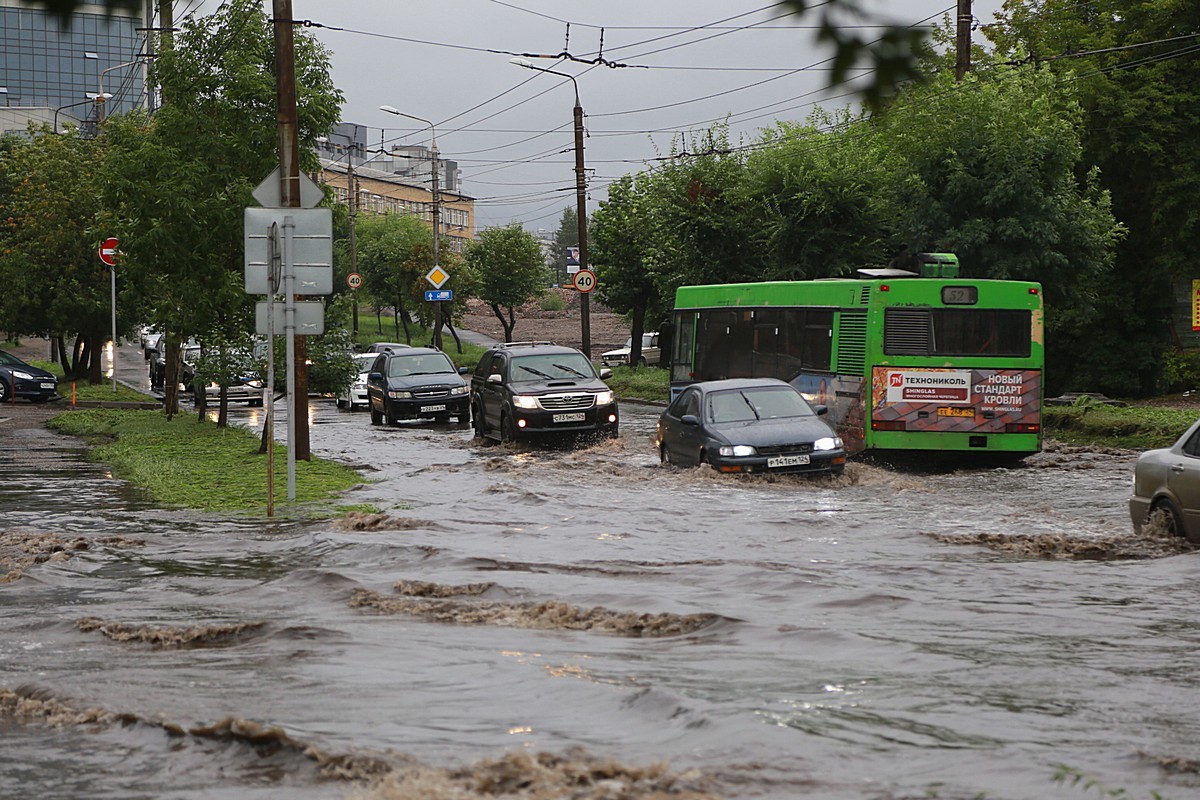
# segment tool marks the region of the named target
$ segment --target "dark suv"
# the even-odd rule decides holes
[[[613,375],[610,369],[601,369],[598,375],[590,360],[576,349],[547,342],[520,342],[494,345],[482,357],[471,378],[472,423],[477,435],[507,441],[535,434],[574,434],[596,432],[615,437],[618,433],[619,415],[613,391],[601,380]]]
[[[423,418],[433,418],[440,422],[446,422],[454,415],[460,424],[468,423],[469,405],[469,388],[462,375],[469,371],[467,367],[456,368],[447,355],[437,348],[419,347],[407,347],[381,353],[370,369],[367,379],[367,394],[373,424],[388,424],[400,420]]]

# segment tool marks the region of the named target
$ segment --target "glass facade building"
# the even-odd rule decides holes
[[[144,63],[133,63],[143,52],[145,34],[137,29],[145,25],[141,15],[118,12],[106,17],[101,6],[82,4],[65,26],[39,8],[27,6],[16,0],[0,0],[0,109],[60,109],[76,119],[94,117],[95,111],[84,102],[102,91],[113,96],[108,100],[105,114],[122,113],[144,105]]]

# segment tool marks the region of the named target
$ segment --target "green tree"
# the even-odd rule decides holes
[[[241,0],[223,5],[210,17],[186,19],[173,48],[161,53],[156,63],[165,102],[152,119],[140,114],[108,118],[103,133],[106,149],[100,193],[103,206],[102,227],[120,238],[129,279],[128,301],[168,334],[168,373],[178,369],[178,343],[188,336],[221,335],[228,339],[246,330],[253,299],[244,294],[240,277],[243,270],[243,208],[255,204],[249,192],[278,164],[272,29],[269,21],[256,1]],[[341,95],[330,82],[328,53],[314,39],[297,31],[295,51],[299,139],[305,167],[316,167],[310,145],[336,122]],[[168,380],[167,411],[178,409],[172,381]]]
[[[408,310],[414,303],[414,296],[424,283],[424,276],[432,267],[432,230],[421,220],[409,214],[385,214],[381,215],[359,215],[357,225],[358,268],[364,279],[364,284],[379,303],[395,307],[395,334],[398,339],[402,323],[406,343],[411,341]]]
[[[547,271],[538,239],[515,223],[505,227],[494,227],[483,230],[467,249],[466,262],[478,280],[478,297],[489,305],[503,326],[506,341],[510,343],[516,322],[515,308],[539,295],[546,285]]]
[[[561,285],[566,283],[568,274],[568,250],[579,245],[578,213],[575,207],[565,207],[560,222],[550,246],[550,256],[554,282]],[[595,261],[590,252],[589,259]]]

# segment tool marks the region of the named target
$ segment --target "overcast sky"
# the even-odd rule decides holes
[[[728,117],[734,142],[781,119],[803,121],[816,104],[832,109],[853,102],[846,89],[826,93],[828,49],[817,49],[812,37],[813,12],[799,18],[766,0],[374,0],[293,0],[293,17],[330,27],[306,27],[331,50],[334,83],[346,94],[342,120],[368,126],[371,144],[429,143],[429,127],[378,110],[382,104],[433,121],[442,158],[459,162],[466,193],[476,198],[477,228],[518,221],[530,229],[556,230],[564,208],[575,205],[572,107],[576,98],[570,79],[509,64],[510,54],[567,52],[586,60],[601,57],[622,67],[535,58],[532,63],[574,75],[586,117],[585,159],[589,174],[589,212],[606,196],[605,187],[620,175],[645,169],[670,150],[672,139],[687,131],[700,131]],[[876,0],[867,6],[878,15],[866,21],[934,25],[957,8],[954,0]],[[983,23],[990,22],[1001,0],[975,1],[972,14]],[[177,19],[191,8],[210,14],[216,0],[178,4]],[[862,28],[864,37],[878,29]]]

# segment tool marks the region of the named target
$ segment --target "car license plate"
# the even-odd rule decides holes
[[[41,389],[55,389],[55,382],[43,382],[39,384]]]
[[[769,457],[767,461],[768,468],[775,468],[806,465],[810,464],[810,456],[806,454],[789,455]]]
[[[586,417],[585,413],[579,412],[577,413],[564,413],[554,414],[552,418],[554,423],[582,422],[585,421]]]
[[[975,409],[972,407],[939,407],[937,410],[937,416],[954,417],[975,417]]]
[[[428,413],[446,411],[446,404],[441,404],[439,405],[423,406],[420,410],[421,413]]]

